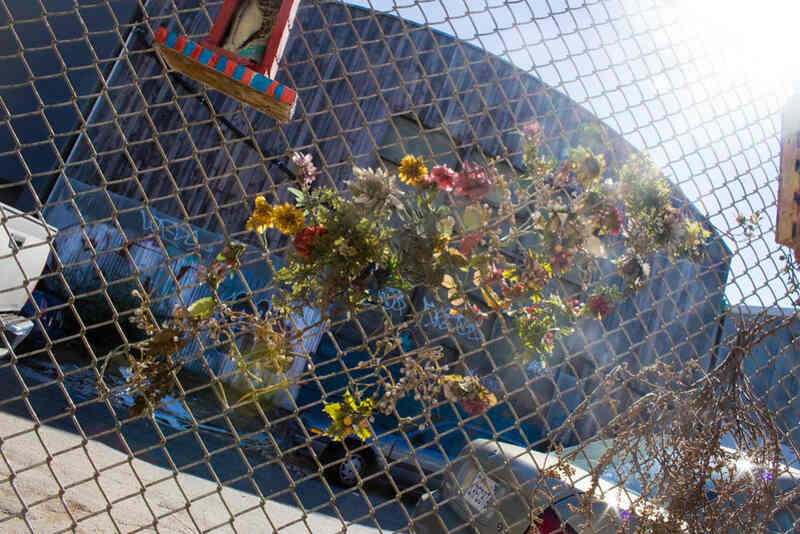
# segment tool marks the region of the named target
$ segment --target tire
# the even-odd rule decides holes
[[[320,460],[323,465],[325,478],[331,483],[348,488],[358,485],[359,479],[363,479],[371,468],[373,463],[369,449],[361,449],[350,452],[348,457],[347,448],[341,443],[333,442],[322,453]],[[362,444],[348,444],[350,449],[355,449]]]

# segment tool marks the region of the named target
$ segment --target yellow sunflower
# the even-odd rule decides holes
[[[273,217],[273,222],[276,228],[282,233],[286,235],[294,235],[304,229],[304,216],[302,211],[288,203],[274,207],[272,211]]]
[[[246,223],[246,229],[252,231],[254,230],[261,233],[274,226],[273,211],[273,207],[269,205],[263,196],[258,196],[255,200],[255,208],[252,214]]]
[[[420,184],[428,173],[428,168],[424,165],[422,157],[416,157],[412,155],[407,155],[402,158],[398,172],[400,180],[410,185],[415,186]]]

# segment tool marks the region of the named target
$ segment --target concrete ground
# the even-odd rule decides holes
[[[186,474],[175,475],[172,471],[129,456],[104,444],[90,441],[83,448],[80,436],[45,426],[35,430],[32,421],[0,412],[0,435],[17,437],[3,440],[2,453],[4,462],[0,467],[0,514],[7,516],[0,524],[0,531],[7,533],[46,533],[73,529],[81,533],[141,532],[190,533],[211,531],[249,533],[278,531],[284,533],[379,532],[378,528],[356,523],[348,525],[342,519],[323,513],[303,514],[300,508],[275,500],[261,500],[254,494],[218,485],[210,480]],[[358,496],[337,500],[337,507],[363,507]],[[47,463],[47,450],[53,459]],[[23,511],[23,501],[27,506],[27,513]]]

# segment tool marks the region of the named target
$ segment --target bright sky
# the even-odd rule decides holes
[[[427,24],[498,54],[579,102],[640,149],[647,151],[668,177],[680,185],[687,197],[723,232],[734,228],[737,213],[748,214],[775,204],[779,166],[780,109],[790,94],[800,88],[800,0],[765,0],[757,3],[740,0],[553,0],[358,0],[354,3]],[[774,304],[789,305],[774,236],[774,207],[761,219],[763,236],[753,241],[726,239],[735,255],[727,295],[730,302],[764,306]]]

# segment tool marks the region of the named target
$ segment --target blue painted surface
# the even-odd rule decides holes
[[[190,56],[193,50],[194,50],[197,45],[192,41],[191,40],[187,40],[182,53],[186,56]]]
[[[177,39],[177,34],[170,32],[172,33],[169,33],[165,41],[165,45],[170,48],[174,48],[174,45]]]
[[[256,73],[251,80],[250,85],[253,88],[262,92],[266,92],[267,88],[272,81],[260,74]]]
[[[207,49],[204,49],[200,54],[198,57],[198,61],[206,66],[213,55],[213,54],[214,53]]]

